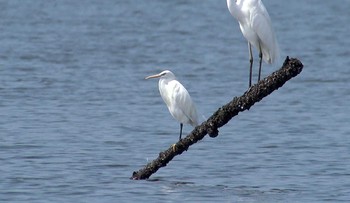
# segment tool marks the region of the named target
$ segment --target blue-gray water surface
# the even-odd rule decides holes
[[[13,0],[0,2],[0,202],[235,202],[350,202],[350,129],[349,124],[350,102],[350,43],[349,36],[350,2],[346,0],[330,1],[308,0],[283,1],[277,0],[265,0],[280,45],[282,60],[288,55],[300,59],[304,65],[303,72],[247,111],[239,114],[221,129],[217,139],[206,137],[160,170],[147,181],[134,181],[129,179],[133,172],[141,168],[178,140],[179,124],[170,115],[159,94],[157,80],[144,80],[145,76],[167,69],[171,69],[189,91],[203,118],[208,118],[213,112],[236,96],[240,96],[248,87],[248,56],[247,43],[240,32],[238,24],[228,11],[226,1],[210,0],[205,1],[119,0],[58,1],[46,0],[28,1]],[[281,65],[272,66],[263,63],[263,76],[267,76]],[[193,128],[185,125],[183,133],[188,134]],[[257,68],[255,59],[254,74],[255,83]]]

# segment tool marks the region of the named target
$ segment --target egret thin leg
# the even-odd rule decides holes
[[[181,140],[182,133],[183,123],[180,123],[180,133],[179,140]]]
[[[260,58],[259,65],[259,69],[258,80],[259,83],[261,75],[262,59],[263,55],[262,56],[261,46],[259,42],[259,60]]]
[[[251,87],[252,83],[252,73],[253,59],[251,44],[248,42],[249,55],[250,67],[249,82],[249,87]]]

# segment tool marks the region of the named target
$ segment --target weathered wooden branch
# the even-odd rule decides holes
[[[218,109],[209,119],[198,126],[186,137],[180,141],[177,142],[175,148],[171,147],[165,151],[159,153],[158,158],[149,163],[143,168],[138,171],[133,172],[131,179],[147,179],[160,168],[165,166],[177,155],[181,154],[193,144],[202,139],[207,133],[211,137],[216,137],[218,134],[218,129],[224,125],[240,112],[247,110],[257,102],[258,102],[279,88],[283,86],[285,82],[298,75],[303,70],[303,64],[297,59],[287,57],[281,69],[273,73],[246,91],[242,96],[233,98],[232,101]]]

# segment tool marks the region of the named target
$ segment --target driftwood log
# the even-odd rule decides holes
[[[218,134],[218,129],[226,124],[226,123],[240,112],[247,110],[257,102],[261,101],[265,97],[284,85],[287,81],[296,76],[303,70],[303,64],[297,59],[287,57],[281,68],[248,89],[242,96],[233,98],[232,101],[218,109],[209,119],[198,126],[187,136],[181,140],[177,142],[175,147],[170,147],[166,151],[160,152],[158,158],[149,163],[143,168],[138,171],[133,172],[131,179],[137,180],[142,179],[147,179],[160,168],[165,166],[177,155],[181,154],[189,148],[188,147],[202,139],[207,134],[211,137],[216,137]]]

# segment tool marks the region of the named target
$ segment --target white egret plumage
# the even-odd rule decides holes
[[[247,39],[248,43],[250,66],[249,87],[251,86],[252,76],[252,69],[253,61],[252,50],[251,46],[253,45],[259,52],[259,70],[258,81],[260,80],[262,60],[262,58],[265,62],[270,64],[275,62],[279,57],[279,48],[271,22],[270,17],[266,9],[261,0],[227,0],[227,5],[230,12],[233,17],[236,18],[239,23],[240,28],[244,37]]]
[[[196,108],[188,92],[185,88],[181,83],[177,81],[175,76],[170,70],[165,70],[158,74],[149,76],[144,79],[159,78],[159,91],[162,98],[167,106],[170,113],[180,124],[180,133],[179,140],[181,140],[183,124],[189,124],[194,127],[198,125],[198,116]]]

